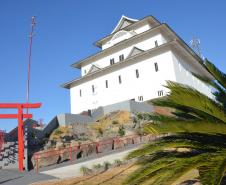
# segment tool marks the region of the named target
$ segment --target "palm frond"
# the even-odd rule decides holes
[[[182,85],[174,82],[168,81],[167,86],[171,91],[170,95],[168,95],[167,99],[169,101],[182,106],[185,106],[191,109],[203,112],[217,119],[216,121],[222,120],[221,121],[225,123],[226,123],[226,116],[223,110],[223,107],[213,100],[196,90],[187,86]]]
[[[221,123],[211,122],[201,120],[195,121],[175,120],[176,121],[172,121],[157,123],[149,123],[144,125],[144,129],[143,129],[145,133],[156,135],[171,133],[186,133],[184,132],[191,133],[200,133],[219,134],[226,134],[226,124]]]
[[[222,104],[224,108],[224,111],[226,111],[226,92],[224,91],[217,91],[213,93],[216,98],[216,100]]]
[[[164,157],[159,157],[158,160],[152,161],[150,161],[144,165],[143,163],[142,167],[137,170],[130,175],[127,179],[124,184],[126,184],[133,185],[138,184],[144,181],[144,180],[149,178],[150,174],[152,174],[157,171],[163,168],[164,168],[174,162],[174,158],[170,158],[169,156],[162,156]]]
[[[217,152],[213,154],[206,157],[206,161],[197,169],[199,169],[200,179],[201,183],[207,185],[220,185],[220,183],[222,179],[224,176],[226,168],[226,160],[225,151],[223,152]]]
[[[194,76],[203,82],[211,86],[217,90],[220,91],[224,91],[224,90],[217,82],[206,77],[204,77],[194,73],[192,73],[193,75]]]
[[[167,107],[173,108],[172,109],[172,111],[176,110],[177,111],[183,112],[191,115],[195,117],[197,118],[195,119],[203,119],[208,120],[214,122],[223,122],[214,116],[202,111],[195,109],[192,107],[190,107],[184,106],[175,102],[173,102],[167,98],[163,98],[165,99],[156,99],[151,101],[152,104],[156,106]],[[171,113],[174,114],[174,112]],[[179,83],[178,85],[180,85]]]
[[[157,185],[168,185],[173,183],[179,178],[185,174],[189,171],[196,168],[204,162],[205,154],[201,155],[199,155],[194,157],[190,157],[180,158],[175,157],[175,162],[170,166],[165,167],[167,168],[163,168],[160,170],[158,172],[155,176],[157,176],[153,182],[152,183],[152,184]]]
[[[182,134],[169,136],[161,138],[157,141],[156,142],[144,145],[143,147],[134,151],[130,153],[127,157],[129,159],[137,157],[143,157],[147,155],[152,155],[157,152],[163,151],[164,149],[171,148],[180,148],[180,147],[184,148],[188,148],[201,151],[204,150],[209,150],[213,151],[226,147],[225,143],[226,139],[222,141],[219,139],[223,139],[219,136],[216,136],[204,134],[200,134],[194,133],[192,134],[184,133]]]
[[[225,89],[226,87],[226,74],[225,74],[221,71],[212,63],[206,59],[205,61],[205,65],[209,72],[214,76],[218,83],[220,83]]]
[[[198,167],[204,162],[206,155],[201,153],[196,155],[191,154],[193,153],[189,153],[173,152],[175,153],[169,152],[165,152],[169,154],[167,155],[162,155],[164,156],[158,158],[153,161],[149,161],[145,160],[142,164],[143,164],[141,168],[136,171],[129,176],[125,184],[141,184],[147,182],[151,180],[151,184],[160,185],[166,185],[170,184],[174,182],[180,177],[192,169]]]

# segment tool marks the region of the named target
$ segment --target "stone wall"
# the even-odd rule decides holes
[[[3,144],[2,151],[0,153],[0,169],[12,169],[10,168],[17,169],[18,167],[18,146],[17,142],[6,142]]]
[[[92,156],[98,157],[98,154],[103,153],[101,154],[112,152],[110,151],[117,150],[123,150],[129,147],[140,145],[156,139],[156,136],[146,135],[141,136],[137,135],[131,135],[133,136],[129,136],[113,138],[96,142],[88,142],[80,144],[79,143],[75,143],[75,145],[71,143],[71,147],[63,148],[57,148],[35,153],[32,158],[33,167],[36,169],[42,167],[60,163],[66,160],[78,160],[84,158],[86,158]]]

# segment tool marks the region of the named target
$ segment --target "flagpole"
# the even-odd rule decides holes
[[[29,54],[28,67],[28,71],[27,86],[27,92],[26,99],[27,103],[29,103],[30,93],[30,72],[31,64],[32,54],[32,50],[33,34],[34,28],[36,24],[35,16],[32,16],[32,18],[31,31],[29,36],[30,40],[29,47]],[[29,108],[27,108],[27,115],[29,112]]]

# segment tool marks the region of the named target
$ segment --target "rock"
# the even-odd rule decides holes
[[[47,166],[52,165],[57,163],[59,159],[59,152],[56,150],[45,150],[47,151],[42,151],[44,152],[40,155],[35,156],[37,157],[33,157],[36,155],[33,155],[31,161],[32,159],[32,163],[35,170],[37,167],[37,162],[38,164],[38,168]]]
[[[82,157],[88,156],[92,154],[96,153],[96,144],[94,143],[85,143],[80,146],[80,150],[82,151]]]
[[[96,143],[97,147],[98,153],[101,153],[107,151],[111,151],[113,147],[113,141],[114,143],[113,139],[109,139],[105,141],[100,141]]]
[[[62,162],[66,160],[70,160],[70,148],[66,148],[68,149],[64,149],[60,151],[60,156],[59,154],[60,160],[59,159],[58,163],[61,162]]]
[[[134,137],[133,140],[133,144],[139,144],[141,142],[140,137],[141,136],[136,136],[138,137]]]
[[[64,143],[60,141],[57,141],[56,144],[56,149],[59,149],[64,147]]]
[[[120,138],[115,138],[117,139],[114,139],[113,147],[114,151],[116,149],[120,149],[124,147],[124,145],[123,140],[118,139]]]
[[[131,137],[125,137],[127,138],[123,139],[124,146],[130,145],[133,144],[133,141]]]
[[[147,143],[150,139],[148,135],[143,135],[145,136],[141,136],[141,142]]]
[[[81,144],[77,141],[73,140],[71,142],[71,147],[78,146]]]
[[[47,150],[51,148],[52,146],[52,145],[51,141],[47,141],[49,142],[44,146],[44,150]]]

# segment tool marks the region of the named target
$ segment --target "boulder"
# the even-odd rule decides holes
[[[149,141],[150,141],[150,140],[148,135],[143,135],[145,136],[141,136],[141,142],[146,143]]]
[[[133,140],[133,144],[139,144],[141,142],[140,137],[141,136],[136,136],[138,137],[134,137]]]
[[[67,148],[60,151],[59,159],[58,163],[62,162],[66,160],[70,160],[70,148]]]
[[[38,168],[47,166],[55,164],[59,161],[59,152],[56,150],[46,150],[42,152],[45,152],[35,157],[35,154],[33,155],[31,160],[34,168],[37,168],[37,162],[38,164]]]
[[[61,141],[57,141],[56,144],[56,149],[60,149],[64,147],[64,143]]]
[[[118,138],[116,138],[115,140],[114,138],[113,147],[114,150],[123,148],[124,146],[123,140],[121,140]]]
[[[113,142],[115,142],[111,139],[109,139],[105,141],[100,141],[96,143],[98,153],[106,152],[107,151],[111,151],[113,148]]]

